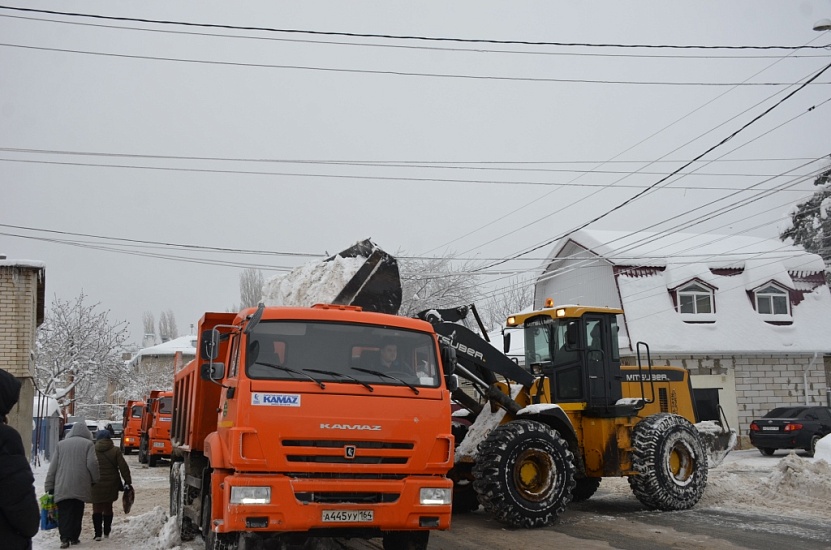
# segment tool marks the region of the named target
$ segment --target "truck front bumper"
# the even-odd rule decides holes
[[[452,481],[446,478],[431,476],[415,476],[399,480],[346,479],[315,479],[293,478],[282,475],[257,475],[235,474],[220,479],[221,502],[217,502],[217,490],[213,490],[213,531],[220,533],[244,531],[303,532],[312,530],[375,529],[385,531],[392,530],[449,529],[451,519],[451,504],[424,504],[420,503],[421,489],[446,489],[452,494]],[[270,487],[270,502],[261,504],[231,503],[231,491],[235,487]]]

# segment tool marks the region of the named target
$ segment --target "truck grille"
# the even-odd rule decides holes
[[[301,492],[294,495],[301,503],[306,504],[318,503],[321,504],[373,504],[394,503],[399,499],[400,495],[395,493],[355,492]]]
[[[414,444],[410,442],[364,441],[343,440],[284,440],[282,446],[295,449],[287,451],[286,458],[287,462],[302,463],[349,464],[378,464],[397,465],[406,464],[409,459],[409,453],[404,454],[400,451],[410,451],[414,448]],[[323,449],[341,449],[345,452],[336,455],[330,452],[324,453],[314,452]],[[360,456],[347,456],[345,450],[349,447],[355,448]]]

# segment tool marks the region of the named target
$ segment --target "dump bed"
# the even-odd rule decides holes
[[[202,379],[200,375],[200,362],[198,350],[202,349],[201,333],[197,346],[197,357],[174,374],[174,409],[171,431],[171,441],[175,453],[177,448],[188,451],[201,451],[204,447],[205,438],[217,429],[217,411],[222,387],[218,383]],[[209,330],[221,324],[231,324],[236,317],[236,313],[206,313],[200,321],[199,327],[201,331]],[[225,349],[220,347],[220,353],[224,355]],[[228,345],[223,342],[223,347]]]

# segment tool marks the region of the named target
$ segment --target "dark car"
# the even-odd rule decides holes
[[[123,432],[123,423],[120,421],[113,421],[109,423],[104,427],[111,433],[112,438],[121,439]]]
[[[770,456],[778,449],[803,449],[813,456],[817,442],[831,432],[831,408],[820,406],[786,406],[775,408],[761,418],[751,421],[749,433],[751,444],[759,449],[763,455]]]

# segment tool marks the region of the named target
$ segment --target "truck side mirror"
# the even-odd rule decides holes
[[[201,364],[200,373],[201,378],[205,380],[216,381],[224,378],[225,372],[225,365],[221,362],[209,362]]]
[[[443,370],[445,376],[451,375],[455,373],[457,360],[455,348],[447,344],[442,343],[440,346],[440,351]]]
[[[218,330],[214,329],[210,329],[202,332],[200,340],[201,343],[200,356],[203,360],[211,361],[217,357],[219,352],[220,334]]]
[[[454,374],[445,376],[445,383],[447,388],[451,393],[457,390],[459,386],[458,376]]]
[[[511,335],[510,333],[504,333],[503,331],[503,350],[505,354],[508,354],[510,350],[511,346],[510,347]]]

